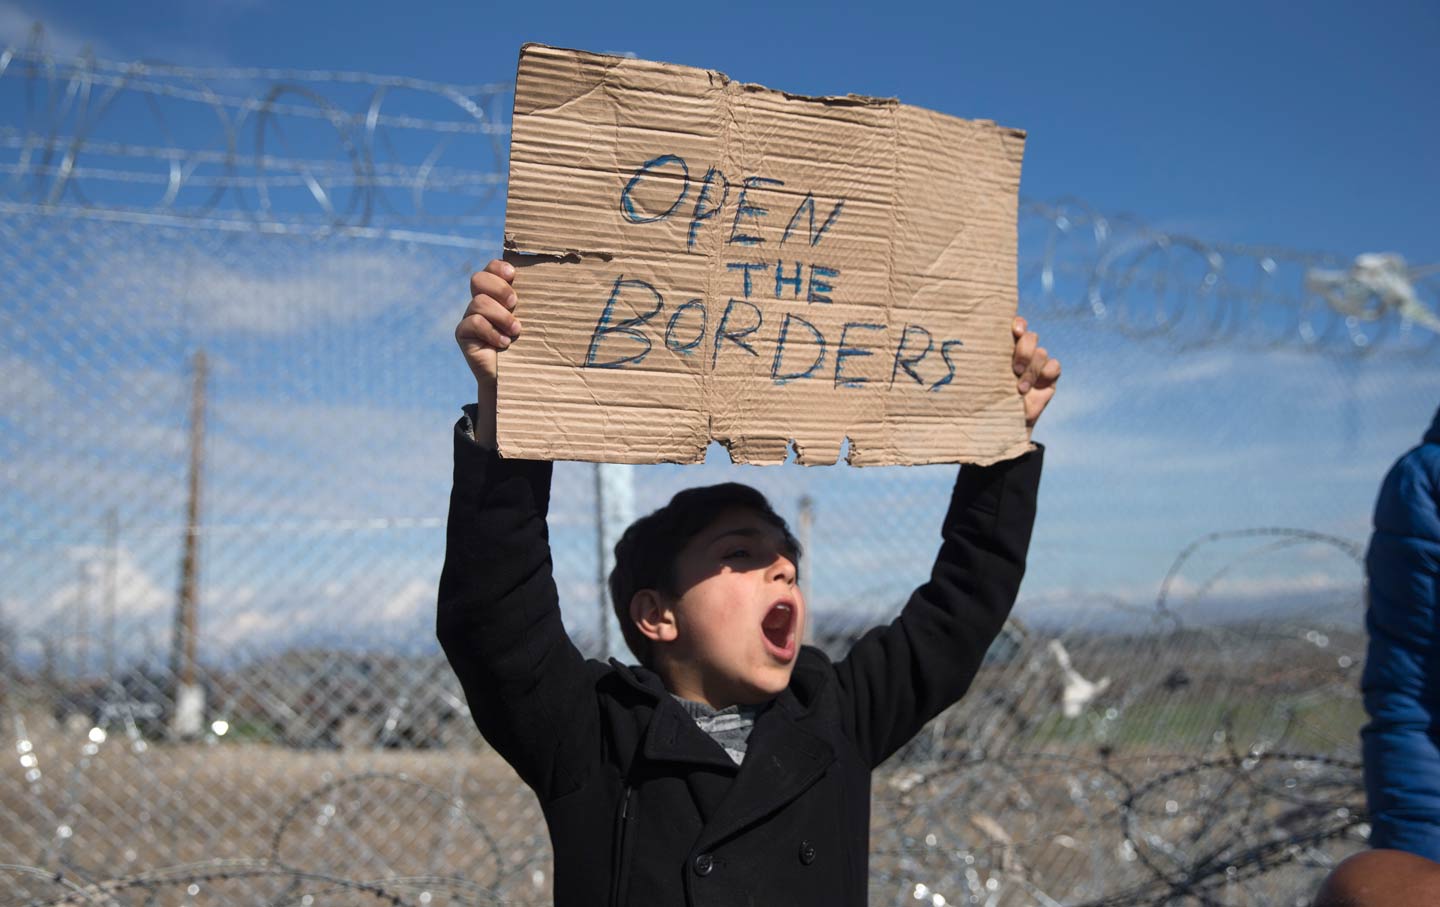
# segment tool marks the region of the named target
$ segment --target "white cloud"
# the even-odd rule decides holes
[[[211,67],[228,65],[214,46],[178,42],[150,34],[130,37],[126,45],[118,46],[105,37],[87,30],[73,22],[61,19],[54,4],[39,9],[15,0],[0,0],[0,46],[26,47],[30,45],[32,30],[37,22],[43,26],[42,51],[57,59],[82,57],[88,52],[101,60],[124,61],[140,58],[174,64]],[[206,0],[208,2],[191,4],[181,13],[200,21],[192,31],[209,34],[228,26],[235,16],[250,14],[266,0]],[[232,83],[231,87],[240,84],[252,85],[257,92],[265,86],[258,82]]]
[[[428,517],[444,515],[446,481],[449,475],[450,415],[427,409],[354,403],[249,400],[227,404],[217,419],[209,444],[213,514],[220,519],[266,514],[288,518]]]
[[[295,614],[278,611],[267,611],[256,609],[248,609],[235,613],[227,613],[223,620],[212,620],[207,623],[207,642],[232,647],[238,645],[252,645],[259,641],[267,641],[276,637],[281,637],[294,630],[298,623]]]
[[[371,613],[373,618],[381,622],[407,622],[430,613],[435,606],[437,583],[432,579],[422,579],[416,578],[408,581],[397,591],[381,602]]]
[[[1255,576],[1224,576],[1209,584],[1198,584],[1183,576],[1174,579],[1169,588],[1169,598],[1173,601],[1194,597],[1202,593],[1209,596],[1236,598],[1258,598],[1267,596],[1297,594],[1313,594],[1356,591],[1360,588],[1361,579],[1357,570],[1349,575],[1315,570],[1298,574],[1275,574]]]
[[[1078,382],[1074,381],[1067,382],[1062,377],[1062,384],[1052,402],[1043,413],[1039,424],[1042,432],[1048,433],[1062,427],[1101,415],[1115,406],[1123,391],[1117,384],[1097,381]]]
[[[1157,608],[1160,583],[1108,583],[1102,591],[1061,586],[1024,591],[1014,613],[1023,622],[1079,630],[1126,630],[1136,632],[1171,631],[1178,621],[1184,625],[1202,625],[1240,619],[1299,617],[1308,614],[1333,619],[1339,616],[1360,624],[1362,580],[1356,571],[1312,569],[1292,572],[1221,577],[1208,585],[1180,575],[1169,585],[1165,605],[1171,617]]]
[[[47,555],[64,568],[49,573],[57,582],[39,590],[35,596],[26,599],[13,595],[0,603],[0,610],[18,633],[43,635],[62,628],[66,634],[71,633],[81,612],[87,614],[92,635],[97,632],[100,621],[108,614],[107,590],[112,582],[109,573],[113,556],[114,612],[118,621],[131,622],[169,613],[175,602],[175,592],[160,585],[141,563],[132,549],[122,546],[112,551],[86,546],[65,548]]]
[[[1176,386],[1218,379],[1233,375],[1244,360],[1240,354],[1228,349],[1215,349],[1205,351],[1189,359],[1181,359],[1171,367],[1162,370],[1147,379],[1151,384],[1161,386]]]
[[[41,49],[56,57],[78,57],[91,50],[97,57],[113,57],[113,51],[103,39],[75,31],[69,26],[56,20],[53,10],[47,11],[45,15],[39,15],[13,0],[0,0],[0,46],[29,47],[33,28],[37,22],[42,23],[44,36]]]
[[[329,325],[348,329],[392,308],[404,311],[415,306],[417,294],[429,293],[438,280],[432,259],[407,253],[402,248],[378,245],[327,250],[317,244],[302,258],[302,248],[285,248],[289,259],[252,260],[238,253],[232,258],[199,255],[190,247],[144,249],[144,254],[117,255],[107,266],[96,269],[112,296],[120,288],[127,316],[173,329],[178,315],[193,318],[192,328],[204,336],[238,333],[271,336],[294,334]]]
[[[48,375],[37,365],[14,354],[0,353],[0,418],[19,420],[33,412],[53,412],[56,407],[62,404],[64,397]]]

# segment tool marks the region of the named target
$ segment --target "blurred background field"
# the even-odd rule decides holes
[[[1014,649],[989,665],[966,701],[939,719],[875,775],[871,902],[965,903],[972,895],[992,904],[1293,903],[1324,867],[1362,842],[1365,830],[1353,751],[1360,714],[1352,686],[1328,654],[1357,651],[1354,635],[1322,654],[1291,643],[1292,676],[1236,676],[1213,666],[1168,664],[1125,672],[1075,719],[1059,713],[1060,684],[1050,641],[1016,635]],[[435,696],[389,713],[339,707],[307,714],[314,725],[335,725],[321,740],[288,741],[281,723],[246,715],[233,698],[221,708],[246,729],[184,743],[161,729],[146,735],[120,720],[103,733],[76,711],[58,719],[43,687],[20,683],[32,707],[18,709],[36,778],[7,788],[0,802],[11,828],[39,833],[6,835],[7,857],[48,871],[6,870],[7,898],[16,903],[291,903],[309,897],[320,903],[545,903],[550,877],[548,845],[538,807],[510,772],[440,700],[448,699],[447,680],[436,677]],[[1065,650],[1078,664],[1114,665],[1113,640],[1079,636]],[[1193,652],[1169,638],[1131,639],[1160,655]],[[429,717],[434,724],[396,734],[399,718]]]

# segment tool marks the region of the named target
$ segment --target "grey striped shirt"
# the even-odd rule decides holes
[[[688,700],[672,694],[672,698],[693,718],[698,726],[721,746],[737,765],[742,763],[745,755],[749,736],[759,715],[768,707],[769,703],[754,705],[734,705],[717,710],[705,704]]]

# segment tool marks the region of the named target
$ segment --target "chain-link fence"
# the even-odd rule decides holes
[[[449,472],[450,425],[474,388],[451,337],[468,274],[495,250],[505,131],[503,86],[444,86],[354,74],[187,70],[49,59],[32,50],[0,56],[4,193],[0,195],[0,721],[0,903],[546,903],[550,881],[548,841],[534,800],[478,737],[432,632]],[[1021,221],[1022,307],[1067,372],[1036,439],[1049,443],[1041,512],[1022,601],[973,690],[877,774],[871,903],[1024,905],[1297,904],[1366,834],[1357,763],[1363,592],[1360,558],[1373,493],[1388,462],[1416,441],[1440,397],[1433,273],[1390,258],[1350,262],[1289,252],[1207,246],[1068,205],[1026,204]],[[703,467],[557,465],[551,526],[556,575],[571,635],[596,656],[619,646],[602,598],[604,532],[686,486],[736,478],[761,488],[803,534],[816,641],[838,655],[860,630],[893,615],[928,567],[952,468],[732,468],[717,449]]]

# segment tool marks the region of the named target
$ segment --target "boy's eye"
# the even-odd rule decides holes
[[[739,548],[737,549],[733,549],[724,555],[724,559],[748,558],[750,553],[748,549]]]

